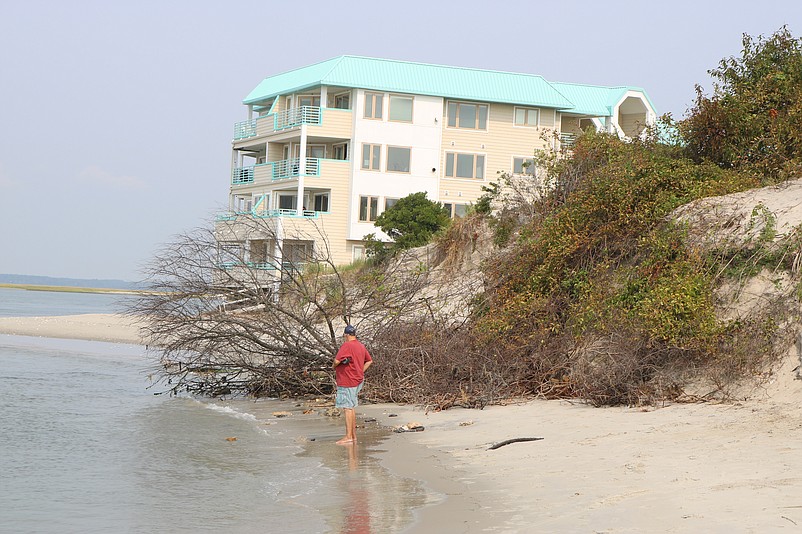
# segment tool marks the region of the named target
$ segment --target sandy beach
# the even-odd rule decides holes
[[[381,462],[398,476],[417,479],[444,498],[418,512],[418,522],[407,531],[415,533],[642,532],[792,532],[802,530],[802,413],[799,408],[802,381],[795,378],[796,357],[790,353],[766,386],[745,394],[742,401],[724,404],[678,404],[655,408],[595,408],[565,401],[531,401],[476,410],[454,409],[435,413],[418,407],[383,404],[359,407],[360,420],[370,416],[388,428],[417,422],[426,428],[421,432],[394,433],[382,445]],[[138,343],[137,329],[123,317],[112,315],[83,315],[62,317],[0,318],[0,333]],[[504,440],[534,437],[543,439],[513,443],[491,451],[489,447]]]

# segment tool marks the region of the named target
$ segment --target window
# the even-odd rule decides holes
[[[297,195],[291,195],[279,194],[279,209],[293,210],[297,209]]]
[[[242,263],[243,255],[243,247],[241,243],[233,242],[224,242],[219,245],[218,251],[219,257],[219,261],[223,267]]]
[[[303,241],[292,241],[294,242],[285,241],[282,252],[283,254],[283,261],[295,265],[307,262],[312,258],[312,254],[313,248],[312,243]]]
[[[455,153],[446,153],[446,167],[445,176],[449,177],[464,178],[469,178],[484,179],[484,156],[482,155]]]
[[[412,122],[413,114],[413,97],[398,96],[392,95],[389,98],[389,120],[391,121]]]
[[[389,172],[394,172],[409,173],[410,171],[411,148],[387,146],[387,166],[386,170]]]
[[[520,157],[515,157],[513,161],[513,174],[517,174],[522,175],[524,174],[534,176],[536,173],[536,167],[533,159]]]
[[[307,145],[306,152],[306,156],[312,158],[325,158],[325,145]],[[294,150],[295,158],[299,157],[300,145],[295,145]]]
[[[516,107],[514,113],[514,124],[517,126],[522,126],[537,127],[538,123],[538,110],[530,108],[520,108]]]
[[[314,211],[319,212],[329,212],[329,193],[324,193],[320,194],[314,194]]]
[[[385,212],[388,208],[389,209],[395,205],[398,201],[400,199],[396,198],[385,198]]]
[[[360,245],[354,245],[352,251],[352,261],[356,261],[364,259],[365,255],[365,247]]]
[[[362,164],[361,168],[365,170],[372,170],[379,171],[380,167],[381,145],[363,144],[362,147]]]
[[[350,93],[343,93],[341,94],[335,95],[334,100],[334,108],[341,109],[350,109]]]
[[[333,146],[333,159],[338,160],[348,160],[348,144],[338,144]]]
[[[247,212],[251,211],[252,207],[252,196],[244,197],[246,196],[234,196],[233,201],[233,211],[240,213]]]
[[[360,204],[359,221],[365,222],[370,221],[376,221],[378,214],[378,197],[364,196],[360,196]]]
[[[448,102],[447,111],[447,123],[449,127],[469,129],[474,129],[487,130],[488,105],[473,104],[454,102]]]
[[[442,206],[447,212],[451,218],[460,217],[464,217],[467,212],[468,206],[467,204],[456,204],[446,203]]]
[[[370,119],[382,119],[383,95],[378,93],[365,93],[365,108],[364,117]]]
[[[313,106],[320,107],[320,95],[299,95],[297,101],[298,107],[307,106]]]

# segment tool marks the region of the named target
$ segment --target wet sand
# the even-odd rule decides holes
[[[743,401],[726,404],[682,404],[653,409],[593,408],[576,402],[532,401],[477,410],[455,409],[431,413],[416,407],[392,405],[363,405],[357,409],[362,441],[353,448],[333,444],[340,435],[339,422],[328,435],[307,444],[308,453],[319,456],[324,464],[356,466],[363,475],[346,478],[348,491],[360,498],[396,499],[398,508],[377,524],[411,533],[534,532],[756,532],[794,531],[802,528],[802,445],[802,380],[796,380],[797,357],[790,353],[763,388],[743,393]],[[137,342],[136,329],[119,316],[84,315],[61,318],[0,318],[0,333],[129,342]],[[341,531],[371,522],[354,510],[331,511]],[[375,456],[397,479],[380,477],[365,470]],[[414,422],[426,427],[423,432],[386,433],[386,429]],[[521,437],[539,437],[543,440],[512,443],[491,451],[490,445]],[[387,501],[381,501],[382,510],[392,510]],[[423,495],[418,491],[421,483],[429,492]],[[420,481],[418,485],[402,483],[410,479]]]

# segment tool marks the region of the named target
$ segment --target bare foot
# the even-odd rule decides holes
[[[341,445],[349,445],[354,444],[356,440],[353,438],[342,438],[336,442],[336,444]]]

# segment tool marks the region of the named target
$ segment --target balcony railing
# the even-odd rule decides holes
[[[272,176],[273,181],[297,178],[300,174],[300,158],[293,158],[291,159],[272,162],[273,167]],[[307,157],[305,161],[305,176],[320,176],[320,158]]]
[[[254,166],[248,166],[246,167],[240,167],[233,169],[232,174],[232,185],[237,185],[250,184],[254,182]]]
[[[274,114],[274,131],[282,130],[299,126],[303,124],[321,124],[321,108],[317,106],[302,106],[297,108],[293,108]]]
[[[258,218],[270,218],[283,217],[292,218],[311,219],[318,218],[321,212],[309,210],[304,210],[299,216],[296,209],[273,209],[271,210],[232,211],[217,214],[215,218],[217,222],[234,221],[240,216],[250,216]]]
[[[576,141],[577,134],[565,132],[560,134],[560,142],[561,148],[568,149],[572,148]]]
[[[234,139],[236,140],[245,139],[251,137],[256,136],[256,118],[253,119],[239,122],[234,124]]]
[[[234,128],[233,137],[235,141],[285,130],[300,126],[303,124],[318,125],[322,124],[322,112],[320,107],[316,106],[301,106],[303,107],[293,108],[276,113],[272,113],[248,120],[235,123]]]

